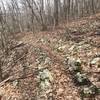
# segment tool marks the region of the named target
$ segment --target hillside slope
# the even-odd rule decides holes
[[[97,14],[97,15],[86,18],[84,18],[80,20],[66,24],[62,24],[58,26],[55,30],[51,31],[40,32],[35,34],[29,33],[24,33],[20,35],[18,34],[16,37],[20,43],[25,44],[15,48],[11,50],[14,51],[18,52],[15,54],[20,56],[17,58],[19,58],[11,69],[10,76],[14,76],[6,82],[0,87],[0,92],[1,100],[82,100],[81,91],[86,87],[88,82],[84,85],[79,86],[81,85],[80,84],[76,85],[76,81],[74,81],[75,77],[78,74],[73,72],[73,66],[76,67],[76,66],[81,67],[80,71],[78,70],[79,73],[86,74],[86,76],[91,83],[91,84],[88,85],[89,88],[92,84],[96,86],[96,88],[100,88],[100,14]],[[99,93],[89,93],[93,95],[85,96],[82,97],[86,97],[86,99],[84,100],[100,100],[100,96]],[[78,65],[74,65],[74,63],[78,63]]]

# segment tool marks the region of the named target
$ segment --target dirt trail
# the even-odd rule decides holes
[[[50,70],[53,74],[54,81],[53,84],[54,82],[53,88],[54,96],[55,100],[80,100],[79,97],[78,90],[74,85],[72,81],[71,77],[67,71],[65,72],[64,66],[63,63],[63,59],[64,61],[63,56],[62,58],[59,54],[55,54],[55,52],[53,51],[51,46],[52,46],[52,41],[55,37],[55,33],[54,35],[52,31],[52,34],[49,34],[45,32],[41,33],[43,32],[41,32],[39,33],[35,35],[34,35],[30,33],[25,34],[23,38],[20,40],[23,41],[25,43],[27,43],[33,46],[34,47],[40,48],[47,53],[48,57],[50,57],[53,62],[53,66],[52,64],[51,68],[49,68]],[[39,40],[43,38],[44,38],[44,37],[51,41],[51,45],[46,44],[39,43]],[[54,32],[57,33],[58,35],[58,33],[63,30],[58,31],[60,30],[56,31],[58,32]]]

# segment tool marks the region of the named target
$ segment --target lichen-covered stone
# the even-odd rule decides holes
[[[97,93],[98,95],[98,88],[94,85],[89,86],[91,87],[84,87],[81,92],[81,96],[86,97],[92,97],[96,95]]]
[[[94,58],[91,62],[91,64],[95,64],[99,62],[100,60],[100,58],[98,57],[96,58]]]
[[[44,79],[46,80],[40,82],[40,87],[42,90],[46,90],[50,88],[51,84],[50,86],[50,83],[48,79]]]
[[[47,65],[45,64],[50,65],[52,63],[51,59],[48,57],[46,57],[44,64]]]
[[[50,79],[48,80],[51,81],[53,80],[53,78],[49,70],[47,69],[45,69],[41,72],[39,72],[40,80]]]
[[[66,50],[66,45],[64,45],[57,48],[58,53],[59,52],[64,52],[65,48]]]
[[[90,67],[95,66],[99,68],[100,66],[100,57],[96,57],[95,59],[94,57],[90,63]]]
[[[98,88],[98,93],[100,96],[100,88]]]
[[[48,96],[47,95],[51,93],[52,95],[52,84],[53,78],[50,71],[49,70],[45,68],[41,68],[39,71],[39,73],[37,77],[38,78],[39,88],[39,93],[38,97],[39,99],[38,100],[47,100]],[[44,97],[44,95],[45,95],[45,96]],[[41,98],[42,96],[42,99]]]
[[[14,80],[16,81],[13,81],[13,86],[16,87],[18,85],[19,81],[18,80]]]
[[[81,72],[82,69],[81,64],[81,60],[79,59],[75,60],[74,58],[70,59],[69,59],[68,63],[70,72]]]
[[[77,85],[87,85],[91,84],[91,83],[88,78],[87,78],[85,74],[81,74],[79,71],[74,77],[74,81],[76,84]]]

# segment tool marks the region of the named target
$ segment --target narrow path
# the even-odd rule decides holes
[[[79,96],[77,87],[75,87],[72,81],[71,77],[68,72],[65,72],[64,65],[63,66],[63,61],[64,59],[59,55],[54,53],[54,51],[52,51],[51,47],[50,47],[47,45],[46,44],[44,45],[38,44],[40,43],[33,42],[33,40],[35,41],[36,39],[36,41],[40,39],[41,39],[41,37],[35,38],[36,37],[32,37],[32,35],[28,35],[28,38],[27,36],[23,37],[22,41],[26,43],[30,43],[29,44],[34,46],[32,47],[36,46],[34,47],[40,48],[45,52],[47,53],[48,57],[50,57],[53,62],[52,66],[49,68],[51,72],[52,73],[53,73],[54,82],[52,83],[54,83],[53,86],[53,91],[52,89],[53,93],[53,96],[55,100],[80,100],[80,97]]]

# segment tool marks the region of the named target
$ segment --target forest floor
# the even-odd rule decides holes
[[[3,85],[0,84],[0,95],[1,99],[0,100],[82,100],[80,94],[80,89],[84,87],[80,86],[76,86],[74,81],[73,83],[73,74],[71,75],[68,68],[69,68],[68,61],[69,60],[73,61],[73,59],[77,61],[77,60],[80,61],[83,73],[87,73],[86,74],[88,78],[96,87],[100,88],[100,18],[100,14],[96,14],[98,15],[88,17],[83,19],[71,22],[71,23],[60,25],[54,30],[53,31],[49,31],[41,32],[33,34],[32,32],[28,33],[18,34],[16,37],[20,43],[21,45],[16,46],[16,48],[12,49],[11,54],[16,51],[15,57],[17,55],[18,60],[14,62],[16,63],[10,69],[10,75],[8,76],[13,76],[13,79],[8,79],[8,81],[3,83]],[[100,95],[94,95],[96,96],[91,96],[84,99],[85,100],[100,100]],[[96,56],[99,60],[95,60]],[[93,61],[93,67],[91,64]]]

